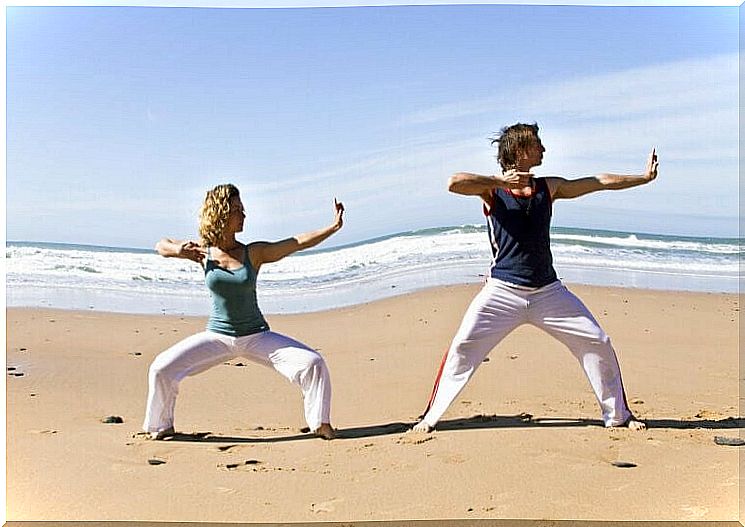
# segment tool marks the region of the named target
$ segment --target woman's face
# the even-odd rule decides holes
[[[233,233],[242,232],[245,218],[246,217],[244,208],[239,196],[235,196],[230,199],[230,210],[228,218],[227,229],[228,231]]]

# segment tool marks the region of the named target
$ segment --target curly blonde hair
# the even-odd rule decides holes
[[[230,200],[234,197],[239,195],[239,190],[233,184],[223,184],[215,187],[207,192],[205,199],[200,211],[199,220],[199,234],[204,245],[211,246],[216,245],[222,238],[230,213]]]

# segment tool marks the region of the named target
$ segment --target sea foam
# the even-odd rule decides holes
[[[400,233],[344,246],[306,251],[262,267],[259,279],[259,299],[265,312],[292,312],[325,309],[354,304],[431,286],[483,281],[492,256],[484,226],[462,225]],[[6,242],[6,276],[8,305],[48,305],[56,307],[121,311],[204,314],[209,304],[201,267],[190,261],[162,258],[151,250],[28,242]],[[579,229],[555,228],[551,235],[555,266],[561,278],[571,282],[650,288],[726,292],[736,292],[742,246],[739,239],[685,237]]]

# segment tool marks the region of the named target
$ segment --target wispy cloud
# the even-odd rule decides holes
[[[685,60],[582,77],[577,79],[534,84],[524,88],[506,87],[504,92],[486,98],[453,102],[410,114],[401,120],[404,125],[430,124],[471,116],[494,113],[498,109],[509,108],[510,113],[549,116],[561,116],[572,119],[632,117],[646,114],[675,113],[731,105],[738,95],[738,54],[726,54],[706,58]]]
[[[669,192],[701,185],[702,171],[716,173],[717,185],[710,191],[720,195],[728,210],[735,209],[738,183],[738,57],[735,53],[685,60],[541,84],[484,99],[464,100],[407,116],[404,123],[412,129],[445,127],[470,129],[475,123],[495,119],[495,127],[519,120],[538,120],[542,127],[541,135],[549,151],[538,173],[554,173],[570,176],[603,171],[637,173],[643,168],[647,152],[654,146],[659,149],[664,176],[657,186]],[[477,156],[474,152],[465,168],[476,171],[493,168],[493,160]],[[646,206],[655,201],[645,195],[639,197],[640,207]],[[676,207],[672,202],[661,207]]]
[[[633,200],[619,201],[619,196],[597,197],[572,206],[579,218],[592,204],[596,218],[607,203],[624,203],[638,211],[651,211],[659,217],[694,208],[703,215],[715,215],[737,210],[738,113],[738,56],[730,54],[543,83],[522,89],[511,88],[488,98],[459,100],[405,116],[402,121],[390,125],[403,139],[395,145],[381,146],[379,138],[371,138],[368,149],[343,152],[332,158],[319,159],[306,167],[284,165],[281,172],[265,178],[266,170],[248,170],[243,166],[202,179],[213,183],[228,179],[241,186],[249,212],[248,237],[277,238],[319,226],[331,220],[331,198],[336,196],[348,203],[348,225],[333,241],[337,243],[409,228],[478,221],[479,211],[473,200],[456,198],[445,191],[446,176],[459,169],[491,174],[498,168],[485,137],[499,126],[517,120],[539,120],[549,152],[540,173],[553,172],[571,176],[599,170],[640,171],[649,148],[659,147],[663,171],[656,185],[633,191]],[[50,229],[65,228],[65,217],[91,214],[118,222],[120,218],[135,218],[150,223],[158,235],[194,232],[196,216],[205,188],[150,189],[147,195],[132,197],[109,191],[92,196],[87,188],[75,188],[40,208],[34,200],[8,202],[8,216],[32,221],[38,218],[57,218],[44,222]],[[695,202],[684,194],[701,184],[702,177],[717,177],[707,202]],[[254,180],[240,174],[248,172],[262,174]],[[717,174],[702,173],[710,166]],[[654,230],[654,218],[650,215],[650,230]],[[490,129],[481,128],[488,121]]]

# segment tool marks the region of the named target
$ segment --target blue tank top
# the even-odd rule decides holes
[[[551,196],[545,178],[534,178],[535,185],[532,198],[524,198],[516,196],[506,189],[495,189],[489,211],[484,206],[493,259],[490,269],[491,277],[519,286],[535,288],[547,285],[557,280],[557,276],[553,266],[549,233],[552,210]]]
[[[205,282],[211,293],[212,301],[212,308],[207,324],[207,330],[231,336],[244,336],[268,330],[269,327],[258,306],[256,294],[256,280],[257,274],[248,256],[248,246],[244,250],[243,266],[236,269],[225,269],[211,259],[209,248],[205,265]]]

